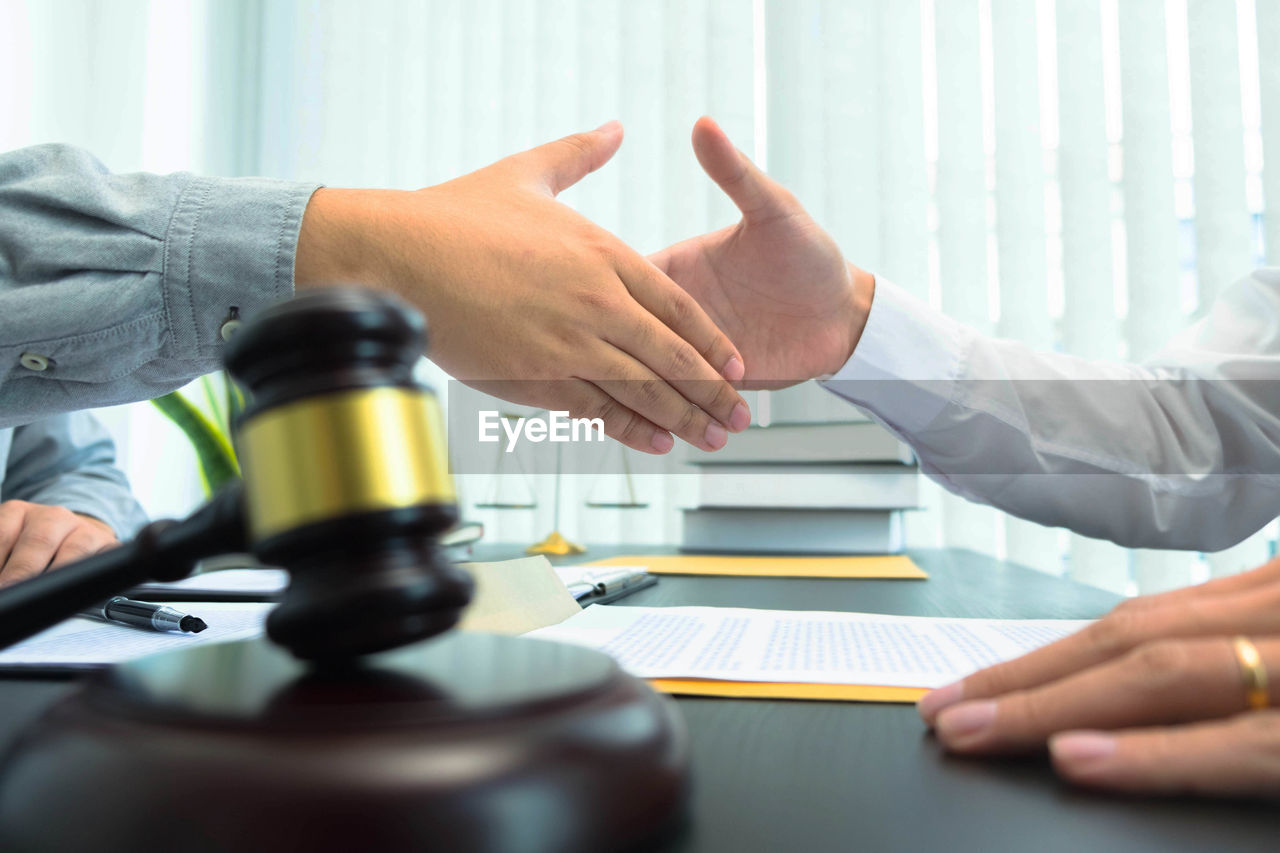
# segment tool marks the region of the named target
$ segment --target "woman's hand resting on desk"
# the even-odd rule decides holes
[[[673,446],[672,433],[700,448],[713,451],[725,445],[728,431],[746,429],[751,417],[745,402],[730,383],[743,378],[743,358],[730,340],[680,287],[619,239],[556,200],[555,196],[605,164],[622,143],[622,126],[613,121],[595,131],[574,135],[510,157],[451,181],[416,191],[319,189],[305,211],[296,257],[297,287],[354,282],[394,292],[420,308],[429,320],[431,357],[454,377],[507,400],[604,420],[605,432],[632,448],[663,454]]]
[[[5,587],[65,564],[94,554],[119,544],[112,528],[98,519],[75,513],[63,507],[42,505],[18,500],[0,502],[0,587]]]
[[[1280,796],[1280,710],[1252,710],[1280,705],[1280,562],[1279,558],[1251,572],[1168,593],[1129,600],[1092,626],[1014,661],[994,666],[924,696],[918,710],[949,751],[967,754],[1019,753],[1048,748],[1059,774],[1084,786],[1131,792]],[[1268,690],[1259,690],[1254,677],[1272,673]],[[1250,661],[1251,647],[1260,655],[1260,667]],[[1234,640],[1248,638],[1242,648]]]

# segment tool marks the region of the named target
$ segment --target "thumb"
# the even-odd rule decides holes
[[[703,169],[729,197],[740,210],[748,222],[788,214],[799,206],[790,192],[766,175],[744,154],[737,149],[714,120],[704,116],[694,124],[692,142],[696,156]]]
[[[595,130],[570,135],[519,154],[514,159],[521,170],[552,196],[557,195],[609,161],[621,145],[623,134],[622,124],[616,120],[608,122]]]

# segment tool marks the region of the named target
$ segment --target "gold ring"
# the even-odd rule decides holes
[[[1245,685],[1248,706],[1253,710],[1263,710],[1269,706],[1268,682],[1267,670],[1255,645],[1245,636],[1238,636],[1233,639],[1233,649],[1238,660]]]

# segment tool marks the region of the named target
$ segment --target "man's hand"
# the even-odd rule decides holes
[[[874,278],[845,261],[836,243],[816,224],[790,192],[764,174],[734,146],[713,120],[704,117],[695,124],[692,141],[699,163],[741,210],[743,217],[739,224],[676,244],[652,256],[650,260],[690,293],[739,347],[745,358],[747,387],[779,388],[836,371],[849,359],[864,326],[874,290]]]
[[[73,561],[95,554],[118,544],[115,534],[107,524],[94,518],[74,513],[62,507],[41,505],[18,500],[0,502],[0,589]]]
[[[924,696],[918,710],[949,751],[970,754],[1016,753],[1048,748],[1059,773],[1077,784],[1134,792],[1280,796],[1280,710],[1249,711],[1242,667],[1233,648],[1233,637],[1244,634],[1252,641],[1269,673],[1269,705],[1280,706],[1280,559],[1254,571],[1182,590],[1126,601],[1103,619],[1076,634],[1013,661],[997,665]]]
[[[674,444],[671,433],[700,448],[715,451],[727,442],[726,430],[738,431],[750,424],[749,408],[730,383],[743,378],[743,356],[686,292],[615,237],[554,199],[556,195],[606,163],[622,143],[622,127],[614,121],[593,132],[574,135],[508,158],[447,183],[414,192],[319,189],[306,210],[297,252],[297,286],[355,282],[394,291],[423,310],[429,323],[431,357],[454,377],[514,402],[570,412],[575,417],[602,418],[609,435],[640,451],[666,453]]]

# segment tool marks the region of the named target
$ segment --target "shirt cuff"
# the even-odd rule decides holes
[[[257,312],[292,296],[294,289],[294,258],[303,214],[310,198],[319,185],[258,178],[195,178],[185,188],[169,224],[165,247],[164,276],[165,307],[174,350],[183,359],[221,357],[222,327],[229,319],[251,317]]]
[[[35,502],[46,505],[63,507],[75,513],[95,518],[111,527],[120,541],[127,541],[134,537],[148,521],[145,512],[126,488],[115,484],[92,479],[82,480],[64,477],[62,482],[41,492]]]
[[[853,355],[837,373],[819,383],[835,394],[867,410],[896,431],[909,435],[927,428],[952,401],[964,356],[975,332],[945,316],[884,278],[877,277],[872,303],[865,326]]]

